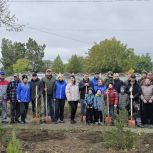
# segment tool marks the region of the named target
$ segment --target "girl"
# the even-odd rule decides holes
[[[84,103],[86,107],[86,121],[88,124],[93,123],[93,112],[94,98],[93,89],[91,88],[88,89],[88,94],[85,95],[85,98]]]
[[[75,76],[73,75],[71,76],[70,77],[70,82],[67,84],[66,89],[66,97],[68,101],[71,108],[71,124],[75,124],[77,122],[74,120],[75,118],[77,108],[78,102],[80,99],[79,87],[77,83],[76,82]]]
[[[20,104],[21,121],[22,124],[25,124],[26,123],[25,119],[27,114],[29,103],[31,101],[30,92],[30,84],[28,83],[28,79],[27,75],[23,75],[22,78],[22,82],[18,84],[17,91],[17,99]]]
[[[94,100],[94,104],[95,114],[96,115],[95,118],[95,123],[100,125],[104,124],[102,123],[103,121],[103,116],[102,112],[104,100],[103,98],[102,91],[99,89],[98,89],[95,96]]]

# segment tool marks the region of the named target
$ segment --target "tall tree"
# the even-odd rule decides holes
[[[26,52],[25,57],[31,61],[33,65],[33,71],[40,71],[43,65],[44,50],[46,46],[45,44],[41,45],[37,45],[39,44],[34,40],[31,38],[29,38],[28,42],[26,44]]]
[[[54,61],[53,62],[52,66],[52,70],[57,73],[63,73],[64,71],[64,65],[59,55],[58,55]]]
[[[69,60],[67,66],[67,71],[71,73],[74,73],[83,72],[84,68],[84,61],[83,57],[78,56],[75,54],[76,55],[72,55],[72,56]]]
[[[95,43],[93,47],[90,49],[89,50],[88,55],[86,59],[86,67],[89,72],[99,71],[100,72],[106,72],[110,70],[114,71],[115,72],[121,72],[127,70],[132,67],[132,68],[136,66],[136,60],[135,62],[136,56],[134,53],[134,50],[130,48],[127,48],[127,45],[122,44],[120,41],[116,40],[116,38],[111,38],[113,39],[101,41],[99,44]]]
[[[13,31],[19,31],[23,30],[23,25],[21,25],[17,24],[17,20],[14,14],[11,14],[11,13],[8,7],[7,2],[9,0],[0,0],[0,27],[3,26],[7,27],[6,28],[6,30]]]

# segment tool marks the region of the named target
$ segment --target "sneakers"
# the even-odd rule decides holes
[[[59,123],[64,123],[64,121],[62,120],[60,120]]]
[[[75,120],[71,120],[70,122],[71,124],[75,124],[77,122]]]
[[[97,124],[102,126],[103,124],[104,123],[100,122]]]

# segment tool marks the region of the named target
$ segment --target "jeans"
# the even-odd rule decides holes
[[[29,103],[27,102],[20,102],[20,109],[21,117],[21,121],[25,121],[25,117],[26,118],[29,105]]]
[[[51,116],[52,120],[54,120],[55,116],[55,105],[54,107],[55,103],[54,104],[53,100],[52,96],[47,95],[47,111],[46,108],[46,96],[44,99],[44,115],[45,115],[49,116],[47,115]],[[49,113],[48,111],[49,109]]]
[[[86,122],[89,123],[93,123],[93,108],[86,108]]]
[[[86,111],[85,113],[86,109],[86,106],[84,102],[84,99],[80,99],[81,107],[81,114],[82,116],[86,115]]]
[[[37,114],[40,118],[41,114],[41,97],[39,97],[37,103]],[[37,116],[36,115],[36,99],[35,99],[33,100],[32,101],[32,107],[33,117]]]
[[[115,105],[109,105],[109,115],[111,116],[113,120],[115,119],[114,106]]]
[[[11,107],[10,106],[11,112],[11,121],[17,121],[19,119],[20,115],[20,103],[18,101],[14,102],[11,101],[10,105]]]
[[[95,110],[95,122],[103,122],[103,116],[102,111]]]
[[[75,118],[76,113],[78,104],[78,101],[70,101],[69,104],[71,108],[71,120],[74,120]]]
[[[59,117],[62,122],[64,118],[64,112],[65,100],[59,99],[57,99],[55,103],[55,121],[59,120],[58,119]]]
[[[0,105],[2,109],[2,121],[5,121],[7,118],[7,103],[5,99],[1,99],[0,101]]]

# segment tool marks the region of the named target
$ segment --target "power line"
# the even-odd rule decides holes
[[[84,44],[88,44],[89,46],[90,42],[87,42],[73,38],[61,35],[58,34],[53,32],[40,29],[28,26],[25,27],[28,28],[28,29],[40,32],[47,34],[57,36],[55,37],[59,37],[65,39],[74,41],[79,42]]]
[[[18,1],[20,0],[10,0],[7,2],[14,3],[103,3],[118,2],[147,2],[152,0],[38,0],[40,1],[36,0],[26,0],[20,1],[22,0]]]

